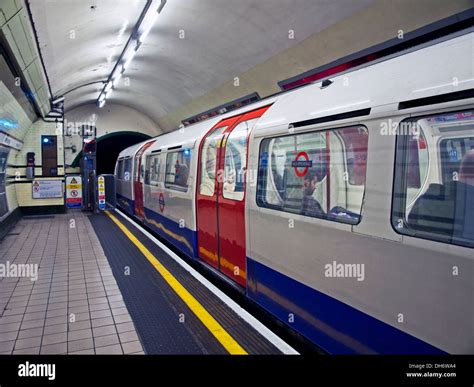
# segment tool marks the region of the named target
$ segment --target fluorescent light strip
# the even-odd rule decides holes
[[[159,13],[160,13],[167,2],[167,0],[153,0],[151,5],[147,9],[145,14],[141,20],[140,25],[136,27],[134,34],[139,37],[131,38],[128,42],[119,60],[121,62],[121,71],[118,62],[113,70],[118,74],[112,74],[109,78],[97,101],[99,108],[103,107],[106,99],[110,97],[113,88],[117,86],[122,75],[129,66],[137,51],[140,46],[144,41],[153,27]]]
[[[122,72],[119,72],[114,78],[112,82],[112,86],[115,88],[118,84],[118,83],[120,80],[122,76]]]
[[[146,38],[151,30],[158,15],[157,11],[156,13],[155,11],[148,19],[145,24],[146,24],[143,28],[142,32],[140,34],[139,39],[138,39],[140,43],[143,43]]]
[[[123,71],[125,71],[128,67],[133,59],[137,51],[134,49],[133,49],[126,60],[125,61],[123,65]]]

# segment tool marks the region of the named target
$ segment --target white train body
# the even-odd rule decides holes
[[[474,353],[474,208],[474,175],[469,178],[469,155],[474,149],[474,31],[465,31],[454,36],[331,78],[332,84],[315,83],[159,137],[127,149],[120,154],[116,170],[120,206],[190,257],[207,263],[242,286],[249,298],[329,353]],[[124,179],[123,167],[128,157],[132,162],[130,174],[135,174],[139,158],[142,168],[137,178]],[[137,214],[136,192],[143,195],[139,204],[143,209]]]

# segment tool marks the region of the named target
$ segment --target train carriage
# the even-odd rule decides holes
[[[197,259],[241,286],[249,298],[326,351],[332,353],[472,353],[474,349],[473,319],[474,171],[474,65],[473,61],[474,33],[468,30],[333,77],[328,81],[315,83],[157,138],[140,154],[141,145],[132,147],[119,156],[116,173],[120,182],[127,159],[133,162],[144,191],[134,190],[130,184],[118,185],[118,193],[126,198],[120,205],[137,206],[128,202],[140,194],[143,202],[140,219],[191,258]]]

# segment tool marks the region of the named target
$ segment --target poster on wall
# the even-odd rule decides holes
[[[34,180],[32,183],[32,195],[33,199],[42,199],[59,198],[63,198],[63,186],[61,180]]]
[[[66,202],[67,208],[82,208],[82,177],[78,175],[72,175],[66,177]]]

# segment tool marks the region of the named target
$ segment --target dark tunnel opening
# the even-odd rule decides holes
[[[97,175],[104,174],[113,174],[117,158],[120,152],[129,147],[150,138],[150,136],[139,133],[116,133],[99,139],[97,145]]]
[[[97,170],[97,175],[104,174],[113,174],[114,172],[116,160],[120,152],[133,145],[149,139],[151,136],[136,132],[118,132],[106,135],[98,139],[97,144],[97,162],[96,166]],[[76,158],[71,166],[74,167],[79,167],[79,161],[82,157],[82,150]]]

